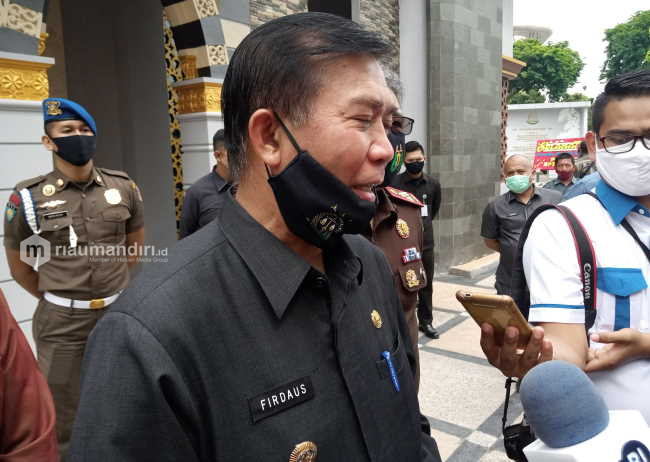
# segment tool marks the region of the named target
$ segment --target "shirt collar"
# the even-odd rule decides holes
[[[228,193],[224,201],[219,220],[220,224],[227,239],[243,260],[260,285],[271,305],[278,319],[282,318],[289,304],[310,272],[315,272],[307,261],[293,251],[254,219],[237,203],[232,194]],[[360,260],[342,239],[340,245],[324,254],[325,267],[334,274],[347,278],[356,277],[360,284],[362,272]]]
[[[643,214],[645,216],[650,216],[650,212],[636,201],[636,199],[621,192],[613,188],[604,181],[600,179],[596,186],[596,194],[616,225],[619,225],[630,212],[635,212]]]
[[[217,190],[217,191],[222,192],[229,187],[230,184],[227,182],[217,173],[216,167],[217,166],[213,167],[211,178]]]
[[[58,191],[62,191],[67,187],[69,183],[76,183],[68,177],[59,170],[55,168],[51,175],[50,181],[52,181],[56,187]],[[83,186],[88,186],[92,183],[95,183],[100,186],[105,186],[101,172],[95,167],[93,167],[88,182]]]
[[[512,202],[518,199],[517,198],[517,197],[512,191],[508,190],[506,194],[506,198],[508,202]],[[539,191],[538,193],[538,189],[534,184],[532,185],[533,189],[533,194],[531,197],[531,199],[536,196],[540,196]]]

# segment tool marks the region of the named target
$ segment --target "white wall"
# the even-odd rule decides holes
[[[43,147],[40,141],[43,131],[43,119],[40,102],[0,99],[0,163],[3,167],[0,171],[0,202],[4,215],[4,206],[15,185],[19,182],[51,171],[53,167],[51,154]],[[37,303],[36,299],[19,286],[11,277],[8,268],[4,246],[0,250],[0,286],[8,302],[12,312],[33,347],[33,343],[31,331],[31,319]],[[0,227],[0,234],[4,234],[4,229]]]
[[[419,141],[425,148],[428,144],[428,135],[427,131],[428,121],[427,114],[428,92],[427,80],[428,70],[427,8],[425,0],[399,0],[400,51],[400,76],[403,87],[402,113],[415,119],[413,131],[406,139]]]
[[[503,0],[502,15],[502,54],[506,56],[512,57],[513,49],[513,0]]]

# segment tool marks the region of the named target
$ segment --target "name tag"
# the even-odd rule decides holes
[[[314,389],[310,377],[306,376],[261,394],[249,399],[249,407],[253,423],[256,423],[261,420],[314,398]]]
[[[512,213],[508,213],[508,217],[510,217],[517,216],[518,214],[518,212],[510,212]]]
[[[47,220],[52,219],[67,217],[68,213],[67,211],[60,211],[62,212],[57,212],[45,214],[44,213],[43,218]]]
[[[428,207],[429,206],[425,205],[421,207],[421,216],[424,217],[428,216]]]

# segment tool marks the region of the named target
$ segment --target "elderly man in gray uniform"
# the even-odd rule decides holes
[[[374,186],[380,184],[393,151],[386,135],[396,109],[378,60],[390,49],[384,41],[352,21],[324,13],[302,13],[267,22],[250,33],[234,52],[223,84],[222,105],[231,172],[241,180],[236,196],[228,195],[218,218],[178,244],[167,265],[160,265],[131,286],[94,331],[87,351],[80,409],[74,428],[71,461],[295,461],[413,462],[441,460],[434,440],[422,431],[413,375],[414,355],[389,266],[382,252],[361,236],[375,211]]]

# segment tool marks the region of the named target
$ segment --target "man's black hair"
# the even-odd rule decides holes
[[[558,154],[555,158],[555,165],[557,165],[557,164],[560,160],[569,159],[574,167],[575,165],[575,161],[574,157],[570,153],[565,152]]]
[[[225,145],[224,129],[220,129],[215,132],[215,133],[212,140],[213,144],[213,151],[217,151],[217,150]]]
[[[389,45],[375,33],[367,31],[358,24],[342,17],[326,13],[310,12],[281,17],[257,27],[242,41],[233,54],[223,82],[221,101],[229,163],[233,178],[239,178],[246,163],[246,145],[248,134],[248,123],[251,116],[257,109],[264,108],[272,109],[295,124],[303,124],[308,120],[312,102],[324,83],[321,78],[320,69],[326,61],[345,56],[371,56],[379,59],[387,55],[390,49]]]
[[[585,141],[581,141],[578,148],[578,151],[581,156],[589,154],[588,153],[588,149],[587,145]]]
[[[417,150],[421,150],[424,155],[425,152],[423,146],[417,141],[412,140],[414,141],[410,141],[405,144],[405,153],[407,153],[412,152]]]
[[[600,135],[600,128],[603,122],[605,106],[612,100],[617,101],[626,98],[644,96],[650,96],[650,70],[639,70],[622,74],[615,77],[608,81],[603,92],[594,101],[592,109],[592,125],[595,133]]]

